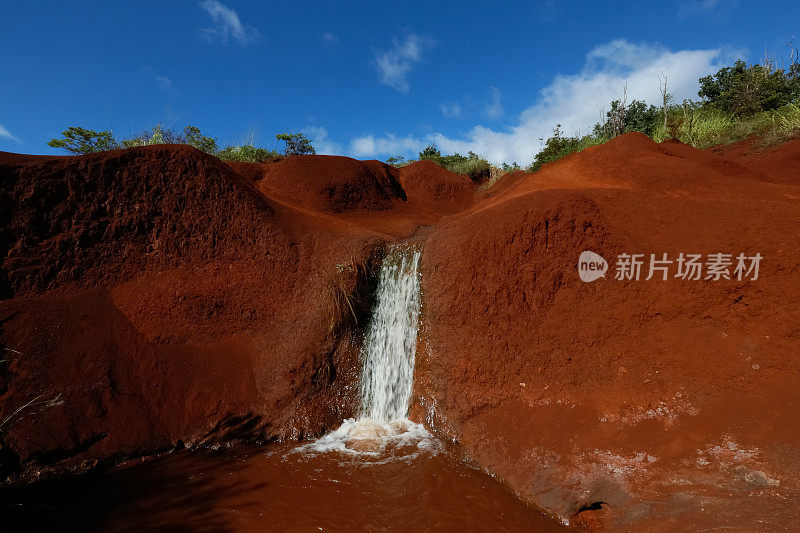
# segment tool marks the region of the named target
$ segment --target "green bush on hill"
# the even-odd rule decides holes
[[[426,160],[431,161],[452,172],[468,176],[474,181],[483,181],[489,177],[491,170],[491,166],[485,158],[470,151],[468,156],[463,156],[457,153],[450,155],[442,155],[440,151],[434,143],[425,148],[419,154],[419,160]]]
[[[63,149],[71,153],[80,155],[107,150],[164,144],[186,144],[226,161],[249,162],[264,162],[282,156],[276,150],[255,146],[252,141],[237,145],[230,145],[221,150],[218,146],[216,138],[204,136],[198,127],[191,125],[187,126],[181,131],[165,128],[158,124],[151,129],[121,140],[116,139],[111,131],[97,131],[75,126],[70,127],[62,133],[63,137],[59,139],[55,138],[48,142],[48,146]],[[315,150],[308,139],[301,133],[283,133],[275,136],[286,143],[285,155],[314,154]]]
[[[538,170],[542,165],[591,146],[603,143],[619,135],[633,131],[644,133],[656,141],[661,141],[674,138],[700,149],[738,142],[754,135],[758,136],[763,146],[776,145],[800,134],[800,63],[794,63],[787,69],[776,69],[769,65],[749,65],[739,60],[731,67],[720,68],[716,74],[700,78],[699,101],[687,100],[679,104],[670,103],[670,96],[666,95],[666,106],[661,108],[636,100],[626,105],[620,100],[612,101],[603,123],[596,124],[591,135],[566,137],[558,124],[554,130],[554,135],[546,140],[544,148],[537,153],[529,170]]]
[[[245,162],[250,162],[261,163],[269,161],[276,158],[280,158],[281,154],[274,150],[254,146],[251,142],[241,145],[229,146],[215,155],[224,161]]]
[[[570,154],[601,143],[606,142],[607,138],[603,134],[595,135],[587,135],[582,137],[572,136],[574,137],[564,136],[560,123],[554,129],[554,134],[545,141],[545,146],[535,157],[533,162],[527,169],[532,172],[538,170],[545,164],[559,159]]]
[[[652,105],[647,105],[644,101],[634,100],[629,105],[623,105],[620,100],[613,100],[611,104],[604,123],[599,123],[594,126],[593,136],[609,139],[621,134],[636,131],[652,137],[663,118],[662,111]]]

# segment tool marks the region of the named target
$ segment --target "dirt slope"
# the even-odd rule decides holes
[[[734,162],[748,168],[762,176],[765,181],[798,185],[800,184],[800,177],[797,170],[800,165],[800,138],[796,138],[776,147],[764,148],[760,146],[759,140],[751,138],[731,146],[724,146],[713,149],[712,151],[726,160]]]
[[[480,464],[502,477],[526,499],[572,523],[596,523],[600,515],[613,527],[675,531],[730,526],[758,532],[793,526],[800,514],[785,503],[798,497],[800,421],[793,413],[800,401],[798,346],[799,316],[791,311],[800,297],[799,187],[762,181],[759,170],[675,143],[656,144],[640,134],[629,134],[544,167],[540,172],[521,176],[470,209],[440,221],[426,242],[422,269],[424,308],[414,413],[463,445]],[[647,277],[647,262],[640,281],[616,281],[613,268],[619,253],[667,254],[673,260],[681,253],[760,253],[763,257],[759,280],[688,281]],[[577,273],[578,255],[585,250],[595,251],[612,263],[606,278],[583,284]]]
[[[430,161],[423,160],[414,162],[399,169],[399,181],[411,200],[434,209],[445,209],[448,215],[463,210],[472,204],[475,192],[475,183],[466,176],[456,174],[445,169]]]
[[[5,299],[0,300],[0,421],[33,400],[1,430],[3,475],[32,476],[41,471],[81,469],[100,461],[150,453],[179,445],[242,439],[262,440],[322,432],[351,413],[360,330],[368,313],[381,234],[362,225],[270,200],[248,180],[218,160],[186,146],[158,146],[75,157],[43,157],[0,154],[0,261],[0,288]],[[336,179],[359,192],[364,182],[363,168],[374,166],[349,160]],[[402,188],[393,196],[369,179],[375,197],[358,197],[369,205],[390,206],[402,196]],[[353,196],[332,196],[325,208],[335,212],[350,207]],[[330,171],[326,161],[318,170]]]

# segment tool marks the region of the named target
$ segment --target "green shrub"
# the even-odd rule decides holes
[[[99,132],[81,127],[71,126],[62,133],[63,139],[53,139],[46,144],[55,148],[60,148],[72,153],[80,155],[102,151],[116,149],[120,147],[119,143],[115,140],[111,131],[101,131]]]
[[[446,168],[455,173],[468,176],[474,181],[480,181],[488,177],[492,168],[486,159],[471,152],[466,159],[449,164]]]
[[[606,118],[604,123],[595,124],[592,135],[609,139],[621,134],[636,131],[652,137],[659,124],[663,122],[663,116],[660,109],[652,105],[647,105],[644,101],[634,100],[624,107],[619,100],[613,100],[610,105],[610,109],[606,113]]]
[[[488,178],[491,170],[491,166],[485,158],[470,151],[467,156],[463,156],[457,153],[450,155],[442,155],[434,143],[424,149],[419,154],[419,159],[431,161],[452,172],[468,176],[474,181],[481,181]]]
[[[255,146],[252,144],[241,144],[243,145],[229,146],[216,155],[223,161],[248,162],[263,163],[281,157],[281,154],[273,150]]]
[[[184,128],[183,132],[163,128],[160,123],[151,130],[146,130],[139,134],[120,141],[116,139],[111,131],[104,131],[98,132],[84,128],[72,126],[65,131],[62,139],[53,139],[46,144],[52,147],[64,149],[75,154],[85,154],[113,149],[162,144],[187,144],[213,155],[219,153],[215,138],[202,136],[199,128],[191,125]]]
[[[557,124],[555,128],[552,136],[545,141],[545,146],[541,151],[537,153],[532,164],[527,169],[532,172],[539,170],[545,164],[559,159],[572,153],[580,151],[586,148],[607,142],[608,138],[602,135],[588,135],[581,137],[574,136],[570,137],[564,135],[561,129],[561,124]]]
[[[162,144],[187,144],[212,155],[217,155],[219,151],[215,138],[203,136],[199,128],[195,126],[191,125],[185,127],[182,133],[171,129],[164,129],[159,123],[151,130],[147,130],[137,135],[124,140],[120,143],[124,147],[148,146]]]
[[[184,130],[184,135],[183,139],[184,143],[192,146],[200,150],[213,155],[218,154],[219,150],[216,139],[211,137],[207,137],[202,135],[199,128],[189,125]]]

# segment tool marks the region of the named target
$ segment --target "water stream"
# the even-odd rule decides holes
[[[388,249],[381,268],[376,295],[376,302],[361,351],[362,371],[360,379],[361,404],[358,418],[345,420],[338,429],[316,441],[302,447],[303,450],[321,452],[336,451],[367,455],[385,455],[388,451],[393,456],[415,453],[420,450],[436,453],[441,445],[422,425],[408,420],[407,413],[412,391],[418,326],[420,309],[419,250],[409,246],[395,245]]]

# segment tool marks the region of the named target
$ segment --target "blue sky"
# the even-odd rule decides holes
[[[758,62],[766,49],[779,63],[789,57],[785,42],[795,33],[800,46],[800,2],[746,2],[742,0],[688,0],[676,2],[430,2],[248,2],[241,0],[102,2],[33,1],[0,3],[0,150],[27,153],[58,153],[45,144],[70,125],[113,130],[118,137],[135,134],[158,123],[179,128],[192,123],[224,145],[252,140],[257,144],[276,147],[275,132],[304,131],[321,152],[382,159],[395,154],[412,155],[433,140],[446,152],[474,150],[494,161],[529,162],[557,121],[569,132],[587,132],[610,100],[620,96],[626,83],[629,97],[658,102],[658,77],[663,71],[676,98],[696,97],[697,78],[739,57]]]

